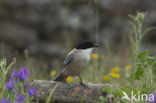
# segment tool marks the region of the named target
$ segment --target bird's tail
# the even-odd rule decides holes
[[[53,81],[66,82],[66,78],[69,76],[62,72],[58,74],[53,80]]]

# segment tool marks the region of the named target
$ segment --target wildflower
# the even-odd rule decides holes
[[[126,68],[127,69],[129,70],[133,67],[131,65],[127,65]]]
[[[18,77],[18,75],[16,71],[16,68],[12,74],[12,77]]]
[[[99,55],[95,53],[92,53],[91,56],[92,59],[98,59]]]
[[[31,87],[28,91],[29,96],[35,95],[37,92],[37,90],[32,88]]]
[[[6,83],[6,89],[9,90],[7,89],[12,89],[14,86],[14,78],[11,78],[9,82]]]
[[[26,88],[29,84],[30,83],[26,82],[23,87]]]
[[[0,100],[1,103],[10,103],[10,97],[7,101],[4,97],[1,102]]]
[[[55,70],[52,70],[50,73],[50,75],[52,78],[56,76],[56,74],[57,74]]]
[[[17,94],[16,97],[15,103],[24,103],[24,99],[26,98],[26,95]]]
[[[26,79],[28,75],[28,70],[27,72],[26,68],[22,67],[24,68],[21,68],[19,73],[18,74],[19,79],[22,81]]]
[[[106,75],[104,75],[103,78],[104,81],[110,81],[110,77]]]
[[[120,68],[116,67],[115,67],[111,69],[111,73],[114,73],[119,72]]]
[[[19,83],[21,81],[18,79],[17,78],[16,83]]]
[[[111,76],[114,78],[119,78],[120,76],[120,74],[115,73],[111,73]]]
[[[68,83],[72,82],[72,77],[70,76],[69,75],[66,79],[67,84]]]

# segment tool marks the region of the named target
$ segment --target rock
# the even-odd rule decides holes
[[[37,90],[37,94],[34,99],[34,100],[39,102],[40,103],[45,103],[48,96],[51,95],[51,97],[49,101],[60,103],[78,103],[82,102],[89,103],[96,103],[101,95],[102,96],[106,97],[105,98],[109,95],[106,93],[105,94],[101,91],[105,88],[108,87],[113,88],[117,88],[117,87],[107,84],[87,84],[87,87],[80,85],[81,84],[66,83],[51,81],[35,80],[31,83],[30,87],[32,88],[36,88]],[[107,102],[110,103],[114,103],[112,100],[111,102]]]

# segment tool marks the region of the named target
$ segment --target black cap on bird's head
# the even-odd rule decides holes
[[[89,41],[84,41],[80,43],[76,46],[76,49],[86,49],[96,47],[97,47],[99,46]]]

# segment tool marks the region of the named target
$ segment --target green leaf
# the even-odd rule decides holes
[[[103,92],[111,92],[112,90],[112,88],[108,87],[107,87],[103,89]]]
[[[137,58],[144,58],[148,56],[148,51],[142,51],[144,52],[140,52],[137,56]]]
[[[123,91],[126,91],[130,88],[126,86],[124,87],[119,88]]]
[[[137,22],[136,19],[136,17],[132,15],[127,15],[136,22]]]
[[[137,69],[137,70],[135,74],[135,80],[140,80],[140,79],[144,74],[144,73],[143,69]]]
[[[13,61],[12,64],[11,62],[7,68],[7,72],[6,70],[7,74],[8,72],[11,68],[13,64]]]
[[[142,37],[142,39],[145,35],[146,34],[150,31],[156,29],[156,27],[152,27],[148,28],[143,32]]]
[[[156,63],[154,58],[149,56],[146,58],[146,60],[147,64],[151,66],[155,65]]]
[[[120,97],[124,96],[122,94],[122,91],[119,89],[115,89],[113,92],[115,93],[112,93],[116,96]]]

